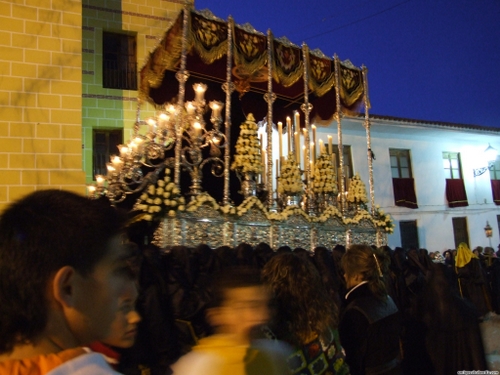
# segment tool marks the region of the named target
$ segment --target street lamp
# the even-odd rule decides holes
[[[488,220],[487,223],[485,227],[484,228],[485,234],[489,241],[489,246],[491,247],[492,228],[489,224]]]

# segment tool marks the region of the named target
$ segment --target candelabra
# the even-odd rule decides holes
[[[196,94],[194,100],[186,102],[183,109],[179,104],[167,104],[159,109],[154,117],[150,117],[145,120],[140,119],[140,104],[139,100],[132,138],[127,145],[118,145],[119,155],[112,155],[110,162],[106,164],[107,170],[107,176],[97,175],[95,185],[88,186],[89,196],[96,198],[105,194],[113,203],[122,202],[130,194],[141,191],[148,185],[156,182],[160,173],[166,168],[180,167],[189,172],[191,178],[190,195],[195,196],[202,192],[202,169],[208,163],[212,162],[212,174],[218,177],[222,177],[224,170],[224,163],[220,157],[222,148],[226,147],[226,136],[219,130],[222,122],[221,111],[224,104],[218,101],[210,101],[209,106],[212,111],[210,120],[213,125],[211,130],[206,129],[203,116],[206,112],[206,103],[204,96],[207,86],[201,83],[197,83],[192,86]],[[205,158],[202,151],[209,146],[209,157]],[[153,170],[144,176],[143,168]],[[141,134],[141,129],[147,127],[146,135]],[[173,147],[180,142],[180,147]]]
[[[194,87],[197,94],[195,100],[191,102],[186,102],[186,106],[187,114],[185,123],[187,126],[182,128],[180,141],[184,143],[181,152],[181,166],[190,173],[192,183],[190,187],[189,195],[194,197],[198,195],[202,192],[202,169],[208,163],[212,162],[212,174],[217,177],[222,177],[224,172],[224,165],[221,157],[221,149],[226,147],[226,137],[220,130],[220,125],[222,121],[221,112],[224,103],[213,101],[209,103],[212,113],[210,120],[213,125],[213,130],[206,131],[203,115],[205,111],[205,101],[202,94],[206,89],[206,85],[202,84],[195,84]],[[202,150],[209,146],[209,157],[203,158]]]

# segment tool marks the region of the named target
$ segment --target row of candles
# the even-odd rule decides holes
[[[309,147],[305,144],[306,142],[307,129],[303,128],[302,132],[294,131],[292,136],[291,117],[286,117],[287,146],[288,156],[293,155],[297,164],[301,170],[307,173],[306,163],[308,151],[309,156],[311,176],[313,175],[316,164],[317,152],[317,140],[316,125],[311,126],[312,135]],[[278,154],[279,158],[276,161],[276,177],[280,174],[281,167],[285,159],[283,148],[284,139],[283,132],[283,122],[277,122],[278,134]],[[336,168],[336,156],[333,152],[333,136],[327,135],[328,148],[327,150],[323,140],[319,138],[319,154],[328,153],[331,157],[332,163],[335,170]],[[263,141],[263,136],[261,133],[260,137],[262,166],[263,164],[262,183],[265,184],[267,175],[266,170],[267,165],[266,161],[267,153]],[[300,116],[298,112],[294,112],[294,129],[298,129],[300,122]],[[302,133],[303,140],[301,143],[301,134]]]

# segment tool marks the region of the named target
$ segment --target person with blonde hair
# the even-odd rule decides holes
[[[345,350],[347,362],[353,375],[393,375],[400,374],[400,343],[401,321],[399,312],[393,300],[387,293],[383,276],[387,274],[389,260],[386,254],[378,250],[365,245],[352,245],[342,257],[341,262],[347,289],[339,326],[340,340]]]
[[[486,279],[478,256],[472,252],[466,243],[462,242],[457,248],[457,254],[455,260],[455,268],[458,279],[458,286],[460,294],[462,297],[472,302],[478,311],[481,320],[489,311],[486,287]]]

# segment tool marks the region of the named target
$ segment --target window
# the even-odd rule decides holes
[[[397,149],[389,149],[390,157],[392,175],[392,178],[412,178],[411,166],[410,159],[410,154],[409,150]]]
[[[110,156],[115,155],[119,153],[117,146],[122,143],[123,135],[123,131],[120,129],[106,130],[93,130],[93,175],[107,175],[106,163],[110,161]]]
[[[462,179],[461,173],[460,158],[460,154],[453,152],[443,152],[443,163],[445,174],[445,179]]]
[[[461,242],[464,242],[469,245],[469,241],[467,225],[467,218],[465,217],[454,217],[456,218],[452,218],[453,230],[454,234],[455,248],[456,249]]]
[[[106,88],[130,90],[137,90],[137,69],[136,46],[136,37],[131,35],[103,32],[103,87]]]
[[[493,180],[500,180],[500,158],[497,158],[493,164],[490,169],[490,179]]]
[[[414,209],[418,208],[417,200],[414,183],[412,176],[410,154],[410,150],[398,149],[389,149],[392,179],[395,205]]]
[[[419,249],[418,230],[417,223],[414,219],[413,221],[400,221],[399,225],[400,231],[401,241],[401,245],[404,249],[408,249],[412,248]]]

